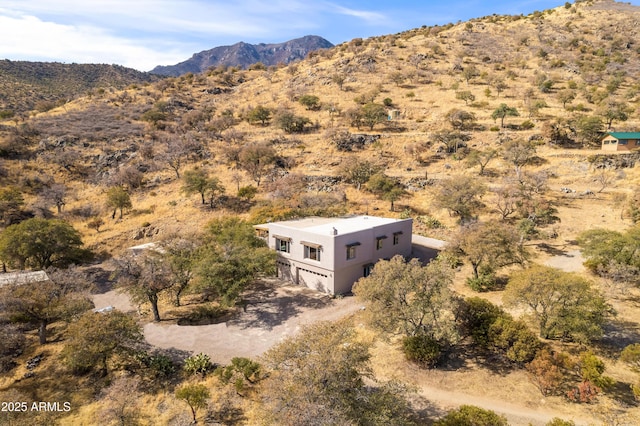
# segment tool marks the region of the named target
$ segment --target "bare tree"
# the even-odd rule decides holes
[[[136,424],[140,414],[138,400],[142,394],[139,390],[140,381],[140,377],[117,377],[110,385],[102,390],[101,395],[101,400],[104,406],[100,412],[102,422],[107,423],[113,421],[122,426]]]

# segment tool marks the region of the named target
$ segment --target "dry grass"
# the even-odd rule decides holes
[[[475,113],[480,130],[473,131],[470,146],[477,149],[499,147],[499,135],[522,140],[541,133],[545,121],[571,118],[574,114],[564,109],[554,93],[576,80],[580,89],[573,105],[583,104],[595,112],[586,95],[596,88],[603,90],[611,74],[624,68],[612,60],[598,80],[588,66],[578,69],[578,61],[599,65],[604,58],[592,52],[610,47],[616,38],[627,37],[637,46],[638,34],[632,24],[640,14],[638,8],[610,2],[583,2],[569,9],[560,7],[540,18],[531,16],[520,19],[489,17],[473,20],[471,30],[464,23],[450,27],[415,29],[400,35],[375,37],[359,46],[348,42],[321,55],[273,72],[268,78],[263,71],[242,71],[247,81],[226,94],[209,95],[203,89],[223,86],[215,74],[191,85],[178,78],[164,91],[152,86],[84,98],[38,116],[51,120],[88,112],[96,103],[118,107],[127,118],[152,107],[158,101],[183,101],[198,111],[212,106],[216,118],[227,108],[239,119],[253,105],[287,109],[318,124],[320,130],[298,135],[287,135],[273,126],[253,126],[242,120],[234,129],[245,134],[244,143],[267,141],[283,137],[293,143],[274,145],[279,154],[296,160],[290,172],[316,176],[337,174],[344,161],[354,158],[384,163],[386,173],[402,180],[426,175],[435,181],[460,174],[476,175],[478,171],[449,155],[436,158],[426,165],[407,153],[409,147],[429,142],[434,132],[449,127],[445,114],[454,107]],[[114,221],[104,205],[106,186],[72,175],[42,158],[7,162],[7,184],[46,173],[75,192],[65,207],[64,215],[81,232],[86,245],[96,252],[117,256],[130,246],[157,240],[169,234],[200,231],[210,219],[238,212],[202,207],[197,196],[184,197],[174,173],[164,166],[145,173],[146,181],[159,183],[132,193],[133,211]],[[632,224],[627,218],[620,220],[620,207],[614,204],[614,193],[629,193],[640,184],[640,168],[625,169],[625,176],[594,197],[578,197],[558,191],[562,186],[581,191],[598,189],[586,158],[594,151],[538,146],[538,156],[546,161],[538,166],[526,166],[527,171],[550,171],[549,197],[556,200],[560,221],[549,227],[558,233],[557,239],[541,241],[560,250],[578,249],[573,243],[580,231],[597,227],[623,231]],[[566,404],[561,398],[542,398],[521,369],[498,375],[485,366],[471,362],[456,370],[422,371],[405,362],[396,345],[378,342],[374,350],[373,365],[380,378],[400,378],[425,389],[442,389],[519,405],[527,410],[550,409],[566,414],[615,415],[619,403],[606,398],[592,407]],[[404,208],[437,218],[447,229],[429,231],[431,235],[446,240],[457,228],[456,218],[433,206],[435,192],[431,186],[397,202],[396,212],[389,212],[389,204],[364,191],[343,184],[340,188],[346,193],[350,213],[365,213],[397,217]],[[90,393],[98,384],[77,388],[79,379],[59,374],[61,383],[46,375],[37,389],[25,380],[14,387],[42,398],[59,396],[57,386],[83,406],[65,419],[66,424],[91,424],[100,406]],[[402,114],[399,120],[369,129],[351,127],[343,113],[357,106],[353,98],[377,90],[376,103],[388,97]],[[228,167],[221,154],[228,142],[206,137],[210,158],[185,165],[184,170],[200,165],[220,179],[230,195],[235,195],[234,173],[241,174],[241,185],[254,184],[245,173]],[[548,105],[530,119],[536,127],[525,131],[506,129],[495,133],[491,113],[501,102],[517,108],[522,116],[507,118],[507,124],[519,124],[528,119],[526,109],[527,90],[533,88],[536,98]],[[324,132],[341,127],[353,133],[381,134],[380,144],[352,154],[338,151]],[[169,393],[143,397],[144,417],[168,424],[186,409]],[[636,330],[640,321],[636,292],[626,295],[612,295],[611,300],[626,328]],[[634,50],[623,50],[628,59],[624,65],[627,75],[615,95],[637,106],[637,97],[624,97],[635,89],[640,61]],[[99,141],[80,149],[84,163],[90,167],[92,157],[106,151],[127,148],[129,135],[122,141]],[[478,178],[494,188],[504,177],[514,174],[511,165],[497,159],[488,166],[490,175]],[[316,94],[324,105],[331,105],[343,114],[331,115],[327,110],[307,111],[295,99],[304,94]],[[99,232],[86,228],[87,219],[67,213],[90,206],[106,222]],[[615,361],[615,354],[606,360],[609,375],[628,383],[631,372]],[[540,93],[532,82],[541,71],[555,80],[553,93]],[[476,295],[464,284],[469,271],[465,265],[456,275],[454,290],[463,295]],[[481,74],[467,83],[456,68],[476,66]],[[0,377],[0,389],[5,389],[25,372],[21,366],[8,377]],[[508,87],[498,96],[494,87],[487,84],[491,76],[503,77]],[[640,123],[636,112],[627,123],[616,123],[618,130],[635,129]],[[475,95],[475,102],[468,106],[454,94],[462,89]],[[640,417],[636,406],[619,415],[622,420]],[[133,236],[152,226],[159,233],[134,240]],[[335,74],[345,75],[344,91],[331,81]],[[408,78],[400,84],[391,83],[391,74],[401,72]],[[482,294],[494,303],[501,304],[501,292]],[[552,255],[536,249],[534,261],[543,262]],[[420,156],[425,160],[435,155],[435,146],[428,146]],[[415,54],[427,57],[419,68],[411,62]],[[33,346],[19,360],[23,362],[41,349]],[[481,215],[482,220],[496,220],[488,207]],[[145,122],[144,139],[156,132]],[[550,66],[558,58],[565,61],[565,67]],[[46,347],[52,354],[59,350],[57,343]],[[257,200],[269,200],[269,195],[261,191]],[[618,28],[612,39],[601,36]],[[27,204],[35,200],[35,194],[26,194]],[[180,110],[171,125],[179,126]],[[540,57],[541,48],[549,54],[547,60]],[[578,46],[571,46],[572,39],[579,39]]]

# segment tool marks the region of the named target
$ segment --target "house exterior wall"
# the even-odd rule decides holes
[[[278,251],[277,266],[279,277],[321,291],[332,294],[341,294],[350,292],[354,282],[365,275],[365,267],[376,263],[379,259],[388,259],[396,255],[411,256],[411,247],[412,219],[395,220],[382,224],[371,219],[372,227],[350,231],[339,226],[340,231],[322,233],[288,226],[286,221],[267,224],[269,231],[268,246],[276,250],[276,239],[289,239],[289,253]],[[319,246],[320,260],[305,258],[305,243]],[[353,247],[351,253],[355,255],[349,259],[347,255],[349,247]],[[376,243],[381,239],[381,247]]]
[[[631,138],[629,139],[623,138],[619,138],[609,135],[603,138],[601,147],[602,151],[612,152],[623,151],[629,151],[634,150],[640,146],[640,140]]]
[[[615,137],[611,136],[606,136],[602,141],[602,145],[601,149],[604,151],[617,151],[618,149],[618,143],[617,145],[618,140]]]

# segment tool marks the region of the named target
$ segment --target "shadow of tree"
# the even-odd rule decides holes
[[[612,387],[605,389],[605,394],[615,400],[624,405],[628,407],[634,407],[638,406],[638,402],[635,398],[631,387],[631,383],[624,382],[618,381]]]
[[[408,398],[414,411],[414,423],[421,425],[431,425],[434,423],[434,419],[440,418],[446,415],[447,411],[438,406],[422,396],[417,394],[415,395],[410,395]]]
[[[89,266],[91,267],[83,268],[83,273],[87,276],[88,281],[92,283],[94,288],[92,292],[94,294],[103,294],[113,289],[114,283],[112,276],[112,271],[110,271],[98,266]]]
[[[605,324],[604,329],[604,335],[596,344],[606,355],[613,358],[617,358],[622,350],[629,345],[640,341],[640,326],[634,322],[614,319]]]
[[[561,256],[574,257],[572,256],[567,254],[568,252],[563,248],[561,249],[547,243],[538,243],[540,244],[536,244],[536,248],[541,251],[550,255],[555,256]],[[567,247],[563,245],[562,247]]]
[[[503,376],[508,374],[514,370],[521,368],[518,364],[511,361],[503,354],[487,349],[480,348],[471,343],[465,343],[454,346],[446,355],[444,359],[437,367],[439,370],[450,371],[463,371],[471,369],[471,364],[475,368],[480,367]]]
[[[229,325],[237,326],[243,329],[256,328],[271,330],[275,327],[300,314],[307,309],[320,309],[330,306],[333,302],[329,296],[310,290],[295,287],[291,288],[275,286],[262,282],[243,295],[243,313],[228,321]]]

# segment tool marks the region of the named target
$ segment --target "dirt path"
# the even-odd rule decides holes
[[[543,426],[555,417],[561,418],[564,420],[572,420],[578,426],[587,426],[601,423],[601,421],[585,412],[577,416],[542,407],[527,407],[518,404],[508,403],[503,401],[481,396],[473,395],[458,391],[451,391],[437,387],[421,385],[419,391],[420,395],[434,404],[445,412],[465,404],[477,406],[486,409],[491,410],[507,418],[510,426]]]
[[[566,272],[584,272],[586,269],[583,264],[585,260],[582,256],[580,250],[571,250],[563,254],[551,257],[545,261],[545,265],[557,268],[562,270]]]

